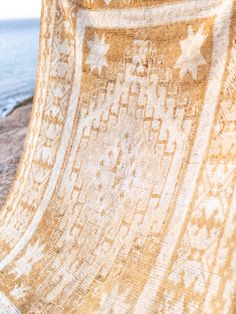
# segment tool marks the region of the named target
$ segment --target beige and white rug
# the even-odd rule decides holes
[[[236,286],[236,1],[229,0],[43,0],[40,47],[36,92],[30,126],[21,163],[13,186],[0,212],[0,313],[54,314],[126,314],[234,313]]]

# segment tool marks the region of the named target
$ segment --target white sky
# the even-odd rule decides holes
[[[29,18],[40,17],[41,4],[41,0],[0,0],[0,19],[10,19],[25,18]]]

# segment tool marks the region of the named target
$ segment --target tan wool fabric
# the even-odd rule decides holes
[[[0,314],[127,314],[236,313],[234,301],[236,290],[236,12],[236,0],[43,0],[38,72],[33,111],[23,154],[16,178],[0,212]]]

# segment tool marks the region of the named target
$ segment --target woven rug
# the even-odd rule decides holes
[[[234,301],[236,289],[236,15],[236,2],[232,0],[201,0],[195,1],[155,0],[44,0],[42,11],[39,62],[33,111],[22,157],[15,181],[0,212],[0,313],[90,314],[203,313],[235,313]]]

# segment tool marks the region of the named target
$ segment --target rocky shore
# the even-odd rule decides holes
[[[0,118],[0,205],[5,197],[13,181],[23,148],[25,138],[30,116],[32,105],[27,101],[20,105],[9,115],[5,118]]]

